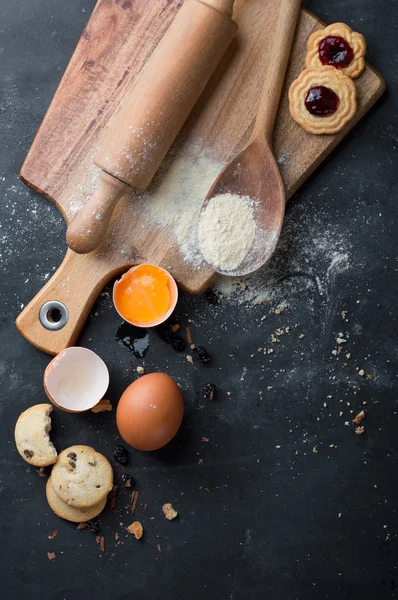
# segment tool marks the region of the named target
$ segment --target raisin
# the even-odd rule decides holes
[[[219,300],[217,296],[212,290],[208,290],[205,294],[205,297],[207,301],[210,305],[214,305],[214,306],[219,304]]]
[[[114,453],[114,457],[116,461],[122,465],[124,465],[128,464],[129,460],[129,453],[126,448],[120,445],[118,445]]]
[[[125,473],[127,474],[122,474],[121,478],[124,485],[124,487],[128,487],[128,488],[136,486],[135,485],[135,481],[132,475]]]
[[[172,336],[171,342],[170,342],[173,349],[177,351],[182,351],[186,348],[186,344],[184,340],[181,336],[175,335],[176,336]]]
[[[169,328],[165,325],[161,325],[161,326],[156,327],[156,331],[161,339],[167,343],[170,345],[173,337],[172,333]]]
[[[208,365],[209,364],[211,360],[209,355],[207,351],[204,347],[199,346],[193,349],[193,358],[197,361],[204,365]]]
[[[204,398],[208,400],[213,400],[215,397],[216,393],[216,389],[217,389],[215,384],[210,382],[206,382],[203,386],[202,390]]]
[[[100,526],[98,521],[96,520],[89,520],[91,521],[87,521],[87,529],[93,533],[98,534],[100,531]]]

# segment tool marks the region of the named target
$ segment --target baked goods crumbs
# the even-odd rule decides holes
[[[52,534],[48,536],[48,539],[52,540],[53,539],[58,535],[58,531],[59,530],[55,529]]]
[[[131,512],[133,516],[135,512],[138,499],[138,491],[133,491],[132,496],[132,501]]]
[[[171,521],[171,520],[175,519],[178,515],[178,513],[170,503],[165,503],[162,507],[163,512],[166,519]]]
[[[101,552],[104,552],[105,550],[105,543],[104,536],[97,535],[96,537],[96,541],[99,546],[100,546]]]
[[[145,373],[145,371],[144,367],[140,366],[137,366],[136,370],[139,375],[141,375]]]
[[[365,411],[363,410],[361,410],[356,416],[353,420],[352,422],[358,425],[360,425],[362,421],[365,417]]]
[[[132,534],[134,535],[137,540],[141,539],[143,536],[143,527],[141,523],[137,521],[136,521],[131,524],[131,525],[127,527],[127,531]]]
[[[56,558],[56,554],[53,552],[47,552],[47,556],[50,561],[57,559]]]
[[[110,401],[111,400],[103,399],[96,405],[90,410],[94,413],[96,413],[108,411],[112,411],[112,405]]]
[[[157,548],[160,553],[161,551],[161,545],[159,544],[157,544]]]
[[[114,484],[111,491],[109,492],[108,497],[108,501],[109,507],[112,511],[115,508],[116,504],[116,495],[118,487],[116,484]]]
[[[365,430],[364,426],[358,426],[360,427],[356,427],[355,432],[357,435],[361,435],[365,433]]]

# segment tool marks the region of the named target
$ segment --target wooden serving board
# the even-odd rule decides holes
[[[178,0],[99,0],[67,68],[21,170],[21,179],[56,204],[68,223],[82,203],[93,191],[97,174],[92,159],[100,133],[183,3]],[[110,279],[133,264],[144,261],[155,262],[169,269],[183,289],[191,293],[201,293],[208,287],[214,274],[208,266],[193,269],[181,255],[170,228],[153,227],[143,213],[145,209],[133,194],[131,198],[123,199],[116,210],[104,245],[89,255],[77,255],[68,250],[59,269],[17,319],[17,327],[28,340],[43,351],[53,354],[74,343],[99,292]],[[234,18],[239,26],[238,34],[179,136],[172,150],[178,156],[194,145],[209,149],[217,161],[226,162],[247,140],[252,126],[267,64],[268,51],[273,43],[274,22],[278,17],[278,0],[236,0]],[[288,109],[287,88],[303,68],[307,40],[310,34],[324,25],[307,11],[301,11],[274,134],[274,149],[289,198],[380,97],[385,87],[383,80],[369,65],[356,82],[360,108],[353,121],[337,136],[315,136],[307,133],[291,119]],[[38,317],[41,306],[49,300],[59,300],[68,307],[69,319],[65,327],[57,331],[49,331],[42,326]]]

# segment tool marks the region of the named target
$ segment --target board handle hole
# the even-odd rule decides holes
[[[54,323],[59,323],[62,317],[62,315],[59,309],[55,308],[51,308],[47,313],[47,318],[49,322]]]
[[[68,310],[64,304],[58,301],[53,300],[46,303],[41,307],[39,314],[39,318],[42,325],[47,329],[51,331],[59,330],[63,328],[66,324],[68,322],[69,316]]]

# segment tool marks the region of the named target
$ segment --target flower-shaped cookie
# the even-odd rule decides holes
[[[309,37],[307,45],[307,53],[305,63],[306,67],[332,66],[349,76],[353,78],[358,77],[365,67],[366,41],[362,34],[353,31],[350,27],[343,23],[336,23],[315,32]]]
[[[356,88],[351,78],[333,67],[313,67],[305,69],[291,85],[289,92],[289,107],[292,118],[304,128],[307,132],[317,134],[334,134],[340,131],[354,115],[357,109]]]

